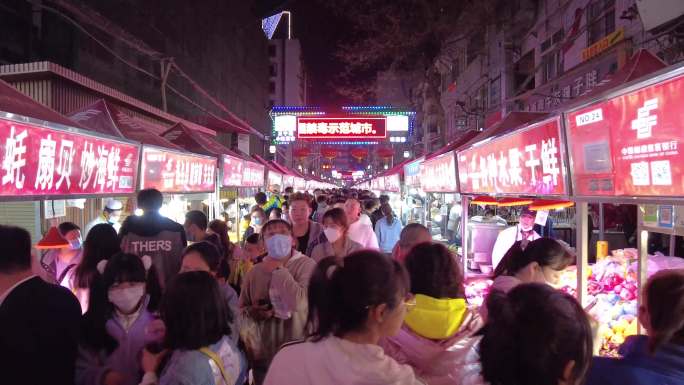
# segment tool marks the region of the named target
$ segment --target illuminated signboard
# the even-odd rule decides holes
[[[242,187],[264,187],[264,180],[265,166],[254,162],[245,161],[243,165]]]
[[[227,155],[223,155],[223,173],[222,186],[242,186],[243,164],[243,160]]]
[[[392,192],[400,192],[400,179],[399,174],[392,174],[394,175],[385,176],[384,179],[384,185],[385,191]]]
[[[546,195],[567,195],[565,179],[565,167],[562,152],[564,147],[561,142],[559,118],[553,118],[495,139],[481,143],[458,153],[458,162],[460,193],[483,193]]]
[[[292,175],[284,175],[283,178],[283,189],[287,187],[293,187],[294,189],[294,178],[296,178]]]
[[[138,169],[139,145],[111,139],[106,139],[79,132],[49,128],[29,123],[0,119],[0,159],[2,160],[0,172],[0,196],[38,196],[127,194],[134,193]]]
[[[575,192],[577,195],[600,196],[625,196],[684,197],[684,116],[681,111],[684,98],[684,76],[679,76],[572,112],[567,115],[567,126]]]
[[[306,189],[306,179],[299,177],[295,177],[294,184],[294,189],[298,191],[302,191]]]
[[[386,117],[319,117],[298,116],[297,119],[297,138],[302,139],[382,139],[387,137]]]
[[[295,138],[297,127],[297,117],[294,115],[278,115],[273,118],[274,120],[274,142],[278,144],[285,144],[293,142]]]
[[[210,192],[215,191],[215,184],[216,158],[193,154],[177,152],[156,147],[143,146],[141,185],[142,189],[154,188],[162,192],[173,193]]]
[[[269,170],[268,173],[267,178],[268,184],[269,186],[273,185],[277,185],[282,187],[282,183],[283,175],[279,173]]]
[[[409,187],[420,187],[421,183],[420,182],[420,166],[424,160],[424,157],[419,159],[405,165],[404,168],[404,173],[405,185]]]
[[[420,166],[420,181],[423,192],[458,192],[458,188],[456,178],[456,164],[454,152],[452,151],[447,153],[425,161]]]

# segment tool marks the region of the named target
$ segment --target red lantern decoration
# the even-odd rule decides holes
[[[301,148],[295,148],[293,151],[293,156],[297,158],[306,158],[310,153],[310,152],[309,148],[303,147],[299,147]]]
[[[338,153],[337,149],[336,149],[332,147],[325,147],[321,149],[321,155],[325,158],[329,160],[330,160],[334,159],[337,155]]]
[[[368,154],[368,149],[363,147],[356,147],[358,148],[353,148],[350,152],[351,155],[358,161],[360,161],[364,159]]]
[[[394,155],[394,150],[391,148],[386,147],[382,147],[377,150],[377,152],[378,156],[383,159],[388,159],[393,157]]]

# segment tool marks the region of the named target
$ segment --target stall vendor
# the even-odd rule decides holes
[[[515,226],[510,227],[500,232],[494,245],[492,253],[492,266],[495,269],[509,248],[517,241],[531,241],[540,238],[540,236],[534,229],[536,213],[528,208],[524,208],[521,213],[519,223]]]

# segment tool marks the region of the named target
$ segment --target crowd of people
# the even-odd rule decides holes
[[[220,220],[209,221],[204,211],[189,211],[182,225],[159,214],[164,196],[157,190],[142,190],[136,198],[143,215],[127,217],[119,228],[113,225],[123,206],[109,200],[100,217],[88,225],[83,242],[80,227],[67,221],[50,230],[38,245],[58,244],[39,256],[26,229],[0,225],[0,377],[3,384],[108,385],[358,384],[371,385],[456,384],[469,385],[684,384],[684,270],[661,271],[648,279],[638,317],[648,335],[630,337],[621,348],[622,358],[593,357],[595,324],[575,298],[554,288],[560,272],[575,261],[565,246],[547,237],[513,244],[497,266],[492,290],[481,308],[467,303],[461,262],[444,244],[433,242],[429,230],[419,223],[403,224],[393,211],[388,197],[357,190],[317,190],[310,194],[270,187],[268,193],[258,193],[244,223],[240,245],[228,239],[229,224]]]

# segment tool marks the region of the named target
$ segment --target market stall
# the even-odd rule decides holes
[[[424,204],[427,194],[421,189],[420,174],[420,168],[425,158],[421,157],[404,165],[404,187],[405,191],[404,200],[404,205],[407,209],[404,213],[404,223],[416,223],[425,224],[425,209]]]
[[[659,270],[684,266],[681,250],[676,247],[684,233],[684,167],[684,156],[682,150],[684,143],[684,119],[681,114],[681,102],[684,98],[684,66],[659,72],[648,79],[636,82],[572,109],[565,115],[566,133],[572,169],[573,191],[578,202],[577,233],[580,262],[578,266],[578,296],[583,305],[592,307],[591,312],[600,323],[601,354],[613,355],[626,336],[640,332],[636,314],[641,301],[640,291],[649,276]],[[594,202],[621,204],[637,204],[637,249],[615,249],[615,245],[601,243],[596,265],[589,265],[587,228],[588,206]],[[658,238],[668,246],[663,254],[655,253],[654,238]]]
[[[226,208],[224,212],[224,218],[229,224],[229,233],[230,239],[236,242],[241,242],[244,229],[240,226],[249,214],[249,210],[255,203],[253,196],[264,186],[264,176],[265,168],[263,165],[240,158],[227,155],[222,156],[222,171],[221,182],[222,188],[234,192],[234,194],[226,194]]]
[[[427,194],[425,202],[426,212],[425,223],[432,235],[434,240],[456,246],[455,225],[450,215],[452,207],[460,205],[460,198],[456,176],[456,160],[454,151],[450,151],[425,160],[420,166],[420,177],[421,189]]]

